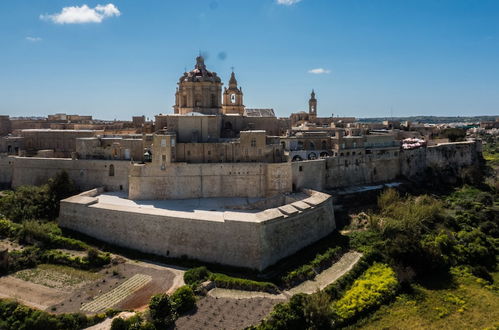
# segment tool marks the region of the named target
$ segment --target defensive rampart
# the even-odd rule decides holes
[[[173,210],[101,203],[98,198],[101,191],[96,189],[61,201],[59,224],[63,227],[78,231],[101,240],[117,245],[159,255],[174,257],[185,256],[203,261],[262,270],[289,255],[327,235],[335,229],[335,224],[332,200],[330,195],[314,191],[306,190],[306,198],[281,206],[254,213],[229,211],[222,212],[208,211],[201,212],[194,210],[189,212]]]
[[[292,191],[291,179],[292,175],[289,163],[208,163],[202,164],[170,163],[163,169],[152,164],[137,164],[133,166],[129,180],[130,185],[129,194],[129,199],[178,199],[224,197],[268,197],[283,193],[287,193]]]
[[[6,160],[0,159],[0,165],[2,172],[0,176],[0,180],[6,180],[10,179],[10,186],[15,187],[23,185],[38,185],[46,183],[49,179],[55,177],[60,171],[66,171],[71,179],[75,182],[79,189],[84,190],[103,186],[110,191],[128,190],[128,178],[130,165],[129,161],[88,160],[73,160],[69,158],[47,158],[25,157],[17,157],[9,156]],[[10,165],[10,172],[6,169]]]

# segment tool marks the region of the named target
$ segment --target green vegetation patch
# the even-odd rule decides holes
[[[333,311],[341,322],[344,322],[381,305],[388,300],[394,297],[397,291],[398,283],[395,273],[389,266],[379,263],[375,263],[357,280],[353,284],[351,288],[347,291],[343,297],[336,302],[332,304]]]
[[[298,268],[291,271],[282,277],[281,281],[285,287],[291,287],[295,285],[304,281],[313,279],[319,273],[323,270],[330,266],[340,258],[344,251],[343,247],[335,247],[329,248],[323,253],[317,254],[315,258],[307,264],[303,265]]]
[[[263,282],[234,277],[219,273],[213,273],[203,266],[190,269],[184,273],[184,280],[186,284],[193,286],[198,286],[202,281],[210,280],[215,283],[216,287],[249,291],[260,291],[273,293],[277,293],[279,290],[275,284],[268,282]]]
[[[421,329],[483,329],[487,328],[494,329],[499,326],[499,292],[497,284],[492,285],[480,278],[473,276],[468,268],[459,267],[451,269],[453,284],[449,287],[440,287],[430,288],[415,284],[413,293],[400,295],[393,303],[382,307],[369,317],[351,327],[357,329],[392,329],[401,328],[401,320],[403,320],[404,328]],[[494,272],[495,284],[499,279],[499,272]]]
[[[14,330],[17,329],[33,329],[72,330],[81,329],[92,326],[100,322],[106,318],[106,314],[99,314],[89,317],[79,313],[53,315],[43,311],[33,309],[29,307],[22,305],[15,301],[0,299],[0,329]]]
[[[78,285],[99,279],[102,275],[98,273],[81,270],[66,266],[45,264],[39,264],[36,268],[19,271],[12,275],[23,280],[53,288],[64,289],[70,289]]]
[[[214,282],[216,287],[222,288],[242,290],[249,291],[260,291],[272,293],[276,293],[280,291],[275,284],[268,282],[264,282],[256,281],[240,278],[232,277],[224,274],[216,273],[211,273],[209,279]]]

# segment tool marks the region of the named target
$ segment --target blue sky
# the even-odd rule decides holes
[[[44,115],[58,112],[88,114],[104,119],[128,119],[133,115],[171,113],[176,84],[184,69],[192,69],[199,50],[205,55],[208,69],[216,71],[227,83],[232,65],[245,94],[246,107],[273,107],[281,117],[306,108],[311,88],[317,91],[319,116],[332,115],[366,117],[422,115],[499,115],[499,1],[475,0],[364,0],[286,0],[207,0],[112,0],[106,1],[16,0],[0,2],[0,113],[13,116]]]

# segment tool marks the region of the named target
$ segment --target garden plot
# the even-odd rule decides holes
[[[82,305],[81,310],[87,312],[94,313],[105,309],[110,308],[116,305],[125,299],[130,295],[139,290],[150,282],[152,281],[152,276],[143,274],[136,274],[121,284],[117,287],[106,293],[98,297],[92,301],[88,303]]]
[[[16,272],[13,276],[22,280],[52,288],[58,289],[67,292],[71,292],[75,289],[100,278],[102,274],[76,269],[66,266],[45,264],[42,264],[32,269],[28,269]]]

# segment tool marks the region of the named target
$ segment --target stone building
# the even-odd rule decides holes
[[[0,115],[0,136],[5,136],[12,132],[12,127],[10,119],[11,118],[7,115]]]
[[[28,156],[29,155],[34,155],[37,151],[44,150],[52,150],[55,157],[71,157],[71,153],[76,150],[76,139],[83,137],[92,137],[102,132],[103,131],[85,130],[64,130],[42,129],[26,129],[21,131],[21,135],[24,139],[24,148]]]

